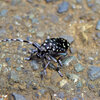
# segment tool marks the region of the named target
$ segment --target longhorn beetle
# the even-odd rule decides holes
[[[30,41],[24,40],[17,38],[19,39],[8,39],[0,40],[0,42],[15,41],[24,42],[29,44],[35,47],[36,49],[31,50],[30,53],[31,54],[29,58],[26,58],[26,60],[32,60],[33,56],[34,55],[35,55],[43,61],[43,69],[44,67],[43,74],[47,75],[46,74],[46,69],[52,60],[53,61],[56,63],[57,63],[56,71],[58,72],[61,77],[63,76],[59,69],[58,64],[62,67],[62,65],[63,65],[61,61],[61,57],[66,56],[67,54],[67,49],[69,48],[70,44],[66,39],[62,38],[49,38],[44,41],[41,45],[35,42],[34,43]],[[44,63],[47,62],[47,64]]]

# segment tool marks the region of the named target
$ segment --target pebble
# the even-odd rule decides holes
[[[55,1],[59,1],[57,0],[46,0],[47,3]]]
[[[62,60],[62,62],[64,65],[65,66],[69,66],[69,65],[72,61],[76,60],[75,56],[72,56],[64,58],[64,60]]]
[[[57,96],[62,99],[65,97],[64,94],[64,92],[60,92],[56,94],[58,95]]]
[[[16,70],[17,71],[21,71],[21,67],[17,67]]]
[[[69,7],[69,3],[65,1],[64,1],[60,4],[59,4],[57,12],[60,13],[67,12]]]
[[[99,78],[100,78],[100,67],[94,66],[90,66],[88,70],[88,77],[91,78],[89,79],[93,81]]]
[[[22,48],[22,51],[27,51],[27,48]]]
[[[87,0],[87,4],[89,8],[90,6],[90,8],[94,6],[94,3],[93,5],[92,0]]]
[[[78,97],[75,97],[71,100],[79,100]]]
[[[13,17],[17,20],[22,20],[22,18],[18,15],[17,15]]]
[[[82,58],[80,54],[78,53],[77,55],[79,60],[83,59]]]
[[[59,20],[58,16],[56,15],[51,15],[51,20],[53,23],[57,23]]]
[[[76,87],[79,88],[83,87],[82,86],[82,82],[80,81],[78,82]]]
[[[9,78],[16,82],[20,81],[19,80],[19,78],[18,73],[13,70],[12,70],[10,74]]]
[[[35,32],[34,28],[30,28],[32,29],[29,29],[29,32],[34,34]]]
[[[47,88],[50,90],[54,91],[55,92],[59,91],[59,88],[57,86],[51,85],[48,84]]]
[[[5,61],[8,62],[10,61],[10,58],[5,58]]]
[[[100,32],[99,32],[97,33],[96,34],[97,38],[100,38]]]
[[[74,74],[69,74],[67,71],[66,74],[67,77],[75,82],[77,82],[80,78],[78,75]]]
[[[51,78],[51,84],[56,85],[57,85],[57,84],[61,79],[61,78],[59,74],[56,73],[58,72],[53,72]]]
[[[38,63],[34,60],[33,60],[29,63],[31,63],[31,66],[34,71],[38,70],[39,68],[39,67]]]
[[[97,5],[98,3],[100,6],[100,0],[95,0]]]
[[[74,42],[74,38],[73,37],[68,35],[65,35],[60,37],[63,38],[67,40],[70,44],[73,42]]]
[[[33,0],[27,0],[27,2],[32,3],[33,3]]]
[[[44,32],[37,32],[36,36],[41,38],[46,34]]]
[[[46,2],[52,2],[54,0],[46,0]]]
[[[9,27],[10,32],[11,31],[13,30],[13,26],[11,24]]]
[[[7,15],[8,11],[7,9],[3,9],[2,11],[1,9],[0,16],[2,16],[3,17]]]
[[[98,92],[98,96],[100,97],[100,89]]]
[[[0,64],[0,73],[2,69],[2,64]]]
[[[76,52],[74,48],[71,47],[70,50],[71,53],[74,54]]]
[[[74,66],[76,72],[80,72],[84,70],[84,67],[80,64],[78,63],[75,65]]]
[[[14,6],[20,4],[22,0],[13,0],[10,2],[12,3],[10,4]]]
[[[40,21],[36,18],[32,18],[32,20],[31,18],[32,24],[38,24],[39,22]]]
[[[67,84],[67,80],[64,79],[59,82],[60,84],[61,89],[63,87]]]
[[[46,92],[46,90],[44,89],[40,89],[39,91],[43,96]]]
[[[97,23],[96,28],[98,30],[100,30],[100,19]]]
[[[92,84],[88,84],[88,88],[91,90],[92,90],[96,87]]]
[[[81,2],[82,4],[82,0],[76,0],[76,2],[80,4]]]
[[[1,36],[7,33],[6,30],[1,28],[0,31],[0,36]]]
[[[69,21],[71,21],[73,17],[71,14],[69,14],[63,19],[68,22]]]
[[[26,98],[22,95],[16,93],[12,93],[12,95],[14,98],[14,100],[26,100]]]

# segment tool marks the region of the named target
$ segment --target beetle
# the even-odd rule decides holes
[[[30,54],[31,55],[27,58],[24,58],[29,61],[32,60],[34,55],[38,56],[36,57],[42,60],[43,64],[43,71],[42,71],[45,76],[46,74],[46,69],[51,62],[51,61],[55,61],[53,62],[57,63],[56,71],[58,72],[61,77],[63,77],[62,72],[61,74],[60,69],[58,65],[60,65],[62,67],[63,65],[61,61],[61,57],[65,56],[67,55],[67,51],[70,45],[70,44],[66,39],[62,38],[47,38],[41,45],[36,42],[26,41],[28,40],[23,40],[19,38],[15,39],[8,39],[0,40],[0,42],[15,41],[24,42],[30,44],[36,48],[37,49],[33,49],[29,52]],[[47,62],[47,64],[44,63]]]

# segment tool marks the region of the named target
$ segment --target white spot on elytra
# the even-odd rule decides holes
[[[52,46],[52,43],[50,43],[50,46]]]

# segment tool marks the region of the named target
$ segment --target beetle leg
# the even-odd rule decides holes
[[[45,65],[44,59],[43,61],[43,68],[44,68],[42,72],[41,70],[41,79],[43,79],[43,76],[46,75],[46,69],[50,63],[50,61]]]
[[[39,44],[35,42],[32,44],[32,45],[41,51],[41,49],[40,46],[41,48],[40,44]]]
[[[46,69],[50,63],[50,61],[49,61],[44,68],[43,73],[44,71],[45,76],[46,74]]]
[[[33,54],[37,52],[37,50],[35,49],[31,49],[33,50],[28,51],[28,53]]]
[[[62,62],[59,58],[58,61],[58,62],[61,67],[63,66]]]
[[[51,56],[50,57],[53,61],[57,63],[57,59]]]
[[[40,76],[41,76],[41,80],[43,80],[44,72],[45,71],[41,71]],[[44,69],[45,67],[45,62],[43,58],[42,60],[42,65]]]
[[[58,53],[58,55],[66,56],[67,54],[67,52],[63,53]]]
[[[62,67],[63,65],[61,59],[67,55],[67,51],[66,53],[60,53],[58,54],[62,56],[57,59],[58,64]]]
[[[29,53],[31,54],[29,57],[23,58],[28,61],[32,60],[33,56],[33,54],[37,52],[37,50],[35,49],[31,50],[27,53]]]
[[[57,71],[62,78],[63,76],[63,74],[61,73],[59,68],[57,64],[56,72]]]

